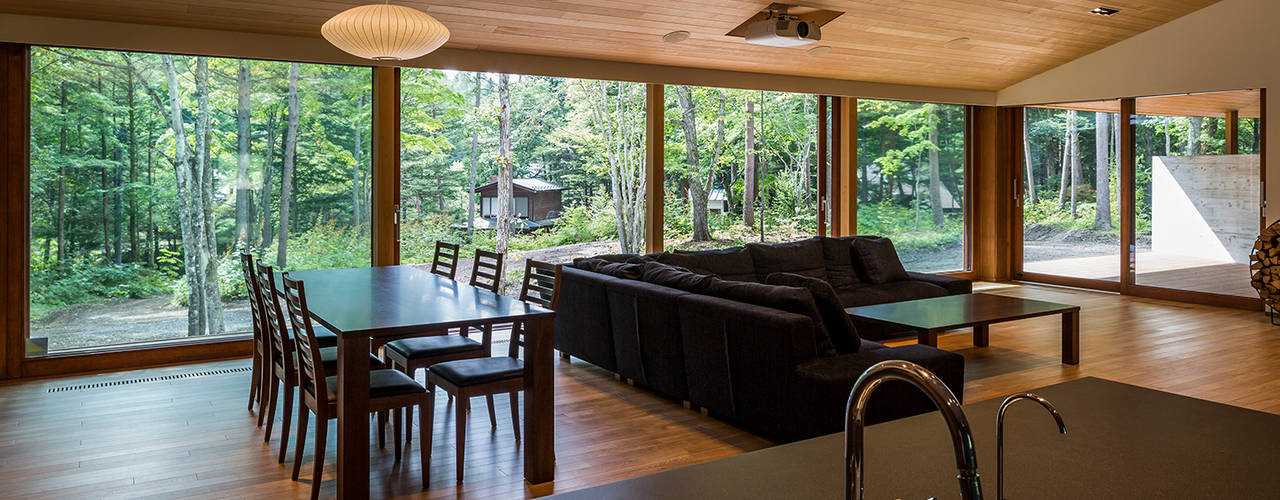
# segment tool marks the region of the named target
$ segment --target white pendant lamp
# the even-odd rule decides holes
[[[321,35],[333,45],[346,52],[362,58],[385,61],[413,59],[428,54],[443,45],[450,38],[450,32],[442,23],[424,12],[411,8],[387,3],[359,6],[341,12],[324,23],[321,28]]]

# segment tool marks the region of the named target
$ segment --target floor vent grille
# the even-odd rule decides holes
[[[244,366],[242,367],[182,373],[151,377],[99,382],[95,383],[48,388],[48,393],[63,392],[134,384],[196,378],[210,376],[250,372],[252,367]]]

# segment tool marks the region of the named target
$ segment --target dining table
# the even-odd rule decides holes
[[[524,429],[524,477],[531,484],[550,482],[554,475],[554,419],[553,376],[554,311],[406,265],[290,272],[290,276],[305,283],[307,305],[312,319],[338,335],[338,445],[337,494],[339,499],[361,499],[369,497],[369,355],[372,338],[438,335],[453,328],[520,323],[525,325],[526,335],[523,358],[525,387],[523,419]]]

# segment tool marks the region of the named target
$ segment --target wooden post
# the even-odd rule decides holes
[[[1015,235],[1017,193],[1015,183],[1020,179],[1021,165],[1021,145],[1022,109],[973,106],[969,112],[971,116],[967,140],[970,157],[971,201],[973,272],[976,279],[995,281],[1009,280],[1013,276]]]
[[[857,234],[858,183],[857,170],[857,99],[848,97],[836,97],[833,107],[833,126],[832,183],[831,190],[832,236],[849,236]]]
[[[822,236],[827,236],[827,190],[828,158],[827,149],[828,139],[827,122],[828,118],[827,109],[828,96],[817,95],[817,175],[818,179],[817,186],[818,193],[816,206],[817,226],[817,235]]]
[[[372,185],[371,237],[372,241],[371,266],[399,265],[400,146],[400,68],[380,67],[373,68],[372,125]]]
[[[842,215],[838,209],[841,202],[840,159],[842,155],[842,151],[840,138],[842,133],[842,125],[839,118],[844,103],[840,97],[832,96],[831,101],[831,142],[830,153],[831,159],[829,169],[830,183],[827,187],[828,191],[828,211],[830,219],[830,234],[834,237],[843,236],[840,232]]]
[[[1239,114],[1238,110],[1230,110],[1225,115],[1225,153],[1230,155],[1239,154]]]
[[[646,84],[646,116],[645,139],[646,143],[645,164],[646,189],[644,230],[646,250],[650,253],[663,251],[664,219],[664,152],[663,148],[665,139],[664,120],[665,105],[663,84]]]
[[[0,120],[0,222],[7,230],[0,232],[0,267],[3,271],[4,281],[0,285],[0,332],[4,335],[0,341],[0,378],[15,378],[21,376],[26,341],[29,329],[29,219],[28,215],[29,193],[29,48],[23,44],[0,43],[0,110],[4,110]]]
[[[1127,288],[1135,284],[1136,278],[1136,219],[1136,180],[1135,129],[1133,122],[1136,102],[1132,97],[1120,100],[1120,111],[1118,115],[1121,126],[1120,142],[1121,150],[1118,175],[1119,183],[1118,193],[1120,198],[1121,224],[1120,233],[1121,241],[1120,284],[1122,293],[1127,292]]]

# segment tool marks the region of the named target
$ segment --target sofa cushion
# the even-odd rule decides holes
[[[640,279],[643,269],[641,263],[623,262],[614,262],[600,258],[579,258],[574,260],[572,266],[581,269],[626,279]]]
[[[814,325],[815,343],[819,350],[819,356],[834,355],[830,336],[824,325],[823,316],[819,311],[812,293],[805,287],[780,286],[749,282],[713,279],[705,294],[755,305],[777,309],[809,317]],[[827,350],[824,355],[823,351],[825,345]]]
[[[838,290],[836,293],[844,307],[853,307],[944,296],[948,294],[946,289],[933,284],[921,281],[911,280],[873,285],[867,285],[850,289]]]
[[[912,280],[923,281],[939,286],[947,290],[950,295],[955,295],[972,293],[972,281],[968,279],[925,273],[907,272]]]
[[[641,280],[647,282],[694,293],[705,293],[714,277],[706,274],[698,274],[683,268],[655,262],[647,262],[642,265]]]
[[[909,276],[901,263],[891,240],[881,237],[860,237],[854,239],[852,246],[855,257],[855,265],[861,275],[862,280],[868,283],[877,284],[908,280]]]
[[[816,278],[790,273],[773,273],[766,277],[766,284],[807,288],[813,296],[830,339],[827,343],[818,346],[820,355],[825,356],[857,352],[860,347],[859,338],[852,320],[846,313],[835,290],[826,282]]]
[[[816,237],[805,240],[775,244],[753,243],[746,245],[754,263],[754,267],[758,280],[762,282],[771,274],[779,272],[789,273],[812,277],[825,280],[827,277],[822,244]]]
[[[743,246],[725,249],[691,252],[681,251],[658,254],[655,259],[661,263],[683,267],[695,273],[712,275],[725,280],[759,282],[751,254]]]
[[[855,287],[861,283],[852,261],[852,244],[854,237],[819,237],[822,246],[824,263],[827,275],[827,280],[833,287],[838,289]]]

